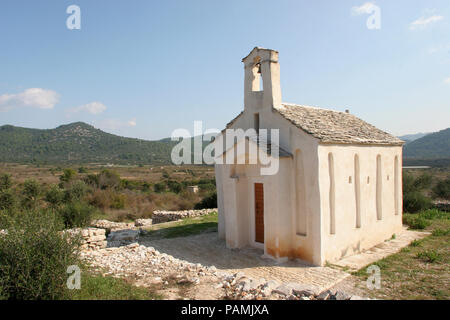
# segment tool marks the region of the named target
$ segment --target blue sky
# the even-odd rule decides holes
[[[147,139],[157,139],[169,136],[175,128],[185,128],[193,132],[193,120],[202,120],[205,128],[221,128],[243,109],[243,67],[241,60],[255,45],[278,50],[280,54],[281,78],[283,101],[340,110],[350,109],[352,113],[382,129],[397,135],[409,133],[436,131],[450,126],[450,2],[446,0],[325,1],[201,0],[160,1],[140,0],[127,1],[85,0],[2,0],[0,10],[0,123],[39,128],[52,128],[65,123],[84,121],[111,133]],[[81,30],[70,30],[66,27],[67,7],[74,4],[81,8]],[[380,11],[380,29],[370,29],[365,25],[374,4]]]

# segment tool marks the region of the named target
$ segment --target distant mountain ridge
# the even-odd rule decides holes
[[[132,138],[127,138],[108,133],[82,122],[76,122],[60,126],[54,129],[37,129],[18,127],[10,125],[0,126],[0,162],[30,163],[51,164],[58,163],[145,164],[171,164],[171,150],[178,142],[167,138],[156,141],[150,141]],[[403,152],[404,159],[409,161],[438,160],[445,159],[444,163],[450,163],[450,127],[438,132],[426,134],[422,137],[405,144]],[[204,148],[208,142],[202,142]]]
[[[155,141],[149,141],[132,138],[127,138],[108,133],[82,122],[77,122],[60,126],[54,129],[34,129],[5,125],[0,127],[0,162],[39,163],[85,163],[92,162],[126,164],[150,163],[155,164],[169,164],[172,147],[177,143],[169,140]]]
[[[399,138],[407,143],[409,143],[413,141],[421,138],[431,133],[417,133],[413,134],[408,134],[397,137]]]
[[[416,140],[412,141],[404,146],[403,157],[407,159],[450,159],[450,128],[448,128],[437,132],[428,134]]]

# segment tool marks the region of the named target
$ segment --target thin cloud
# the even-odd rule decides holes
[[[421,17],[411,23],[409,28],[410,30],[414,30],[426,28],[426,27],[443,19],[444,17],[440,15],[431,15],[433,16],[425,17]]]
[[[448,85],[450,85],[450,77],[449,77],[445,79],[444,78],[444,83]]]
[[[351,8],[352,15],[357,15],[370,14],[372,13],[375,6],[375,4],[371,2],[367,2],[360,6],[355,6]]]
[[[101,113],[105,111],[107,108],[105,105],[100,102],[94,102],[90,103],[73,108],[68,111],[69,114],[83,112],[87,112],[91,114],[96,115]]]
[[[0,95],[0,111],[8,111],[13,109],[25,107],[29,107],[41,109],[52,109],[57,104],[59,100],[59,96],[56,92],[52,90],[48,90],[40,88],[31,88],[17,94],[6,94]]]

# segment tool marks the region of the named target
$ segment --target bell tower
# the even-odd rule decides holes
[[[278,61],[278,51],[256,47],[241,61],[244,63],[245,72],[244,89],[244,109],[255,112],[268,108],[276,108],[281,106],[280,67]]]

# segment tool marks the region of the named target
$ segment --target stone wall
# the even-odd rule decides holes
[[[106,229],[110,231],[114,231],[132,229],[143,227],[151,226],[152,224],[152,219],[138,219],[134,222],[129,223],[121,222],[115,222],[107,220],[96,220],[91,223],[91,227]]]
[[[209,213],[217,212],[217,208],[213,209],[190,210],[176,211],[154,211],[152,216],[153,224],[156,224],[165,222],[174,221],[191,217],[196,217],[211,214]]]
[[[86,251],[102,249],[107,247],[107,245],[105,229],[95,228],[88,228],[82,229],[76,228],[78,229],[70,229],[63,231],[75,236],[77,235],[81,235],[81,250],[88,250]]]

